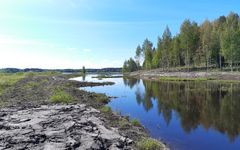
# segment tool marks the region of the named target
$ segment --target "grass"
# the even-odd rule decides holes
[[[12,86],[20,80],[26,77],[41,76],[45,76],[56,75],[60,73],[56,72],[47,71],[48,72],[26,72],[10,73],[0,73],[0,94],[1,96],[4,92],[6,90]],[[25,88],[32,88],[36,86],[38,86],[36,85],[40,83],[38,83],[31,82],[27,84]],[[46,82],[48,81],[44,81],[42,82]]]
[[[119,122],[118,123],[119,127],[124,127],[129,125],[130,124],[128,120],[125,118],[121,118]]]
[[[99,110],[104,113],[108,113],[112,112],[111,108],[108,106],[104,106]]]
[[[23,89],[27,89],[25,90],[30,89],[32,89],[37,87],[43,84],[48,82],[48,80],[46,79],[44,79],[38,82],[34,81],[36,82],[30,81],[32,82],[27,82],[23,87]]]
[[[144,138],[138,142],[137,143],[137,148],[140,150],[161,150],[163,147],[163,145],[158,141],[154,139],[150,138]]]
[[[28,77],[39,76],[48,76],[59,75],[63,74],[61,72],[51,71],[46,71],[42,72],[28,72],[24,74],[27,74]]]
[[[29,83],[25,84],[23,88],[26,89],[31,89],[36,87],[40,85],[40,83],[34,82],[27,82]]]
[[[56,103],[71,103],[75,100],[74,99],[71,95],[67,93],[61,88],[56,88],[53,93],[51,97],[50,98],[51,102]]]
[[[108,103],[109,102],[109,98],[104,94],[100,94],[96,93],[94,95],[96,100],[101,103]]]
[[[0,95],[4,93],[4,91],[12,86],[20,80],[24,78],[26,75],[27,74],[21,74],[17,73],[13,74],[7,73],[0,73]]]
[[[139,120],[135,119],[132,119],[131,122],[132,125],[135,126],[141,126],[141,122],[140,124]]]

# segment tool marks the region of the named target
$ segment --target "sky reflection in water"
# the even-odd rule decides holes
[[[112,100],[108,105],[114,110],[120,112],[124,115],[128,115],[132,118],[138,118],[141,122],[149,131],[152,137],[166,141],[173,149],[201,150],[205,149],[220,150],[240,150],[240,140],[239,136],[240,130],[240,84],[227,84],[212,82],[167,82],[145,81],[133,79],[113,78],[98,80],[90,75],[85,78],[86,81],[100,82],[109,81],[115,82],[116,84],[112,86],[96,87],[87,87],[82,89],[95,92],[104,93],[110,96],[117,96],[118,98]],[[78,78],[77,80],[82,80],[82,78]]]

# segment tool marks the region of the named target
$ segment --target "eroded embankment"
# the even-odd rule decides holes
[[[47,149],[51,150],[56,149],[125,149],[130,149],[129,145],[133,144],[133,140],[130,139],[121,135],[116,128],[106,128],[103,123],[104,121],[101,117],[97,117],[100,112],[96,109],[76,104],[78,105],[54,105],[50,106],[46,105],[36,108],[31,108],[23,110],[13,109],[2,109],[0,112],[0,121],[1,119],[0,128],[0,149]]]
[[[152,143],[151,147],[155,149],[167,149],[165,145],[160,143],[152,142],[141,144],[141,147],[138,146],[142,138],[148,138],[147,134],[143,127],[139,126],[135,126],[130,123],[127,117],[123,117],[110,111],[106,112],[98,111],[110,100],[106,96],[99,94],[79,90],[79,87],[88,86],[108,85],[113,83],[92,83],[71,81],[65,76],[33,76],[25,78],[6,90],[4,92],[0,97],[1,102],[0,113],[0,149],[78,149],[82,150],[89,149],[142,149]],[[55,97],[61,100],[66,97],[66,95],[72,98],[67,101],[63,101],[67,104],[56,104],[52,102],[52,95],[56,94],[56,88],[61,94]]]
[[[170,81],[172,77],[176,79],[179,78],[181,81],[181,79],[200,80],[209,80],[228,81],[239,81],[240,79],[240,73],[238,72],[218,72],[204,71],[206,72],[200,71],[185,72],[179,71],[162,71],[162,69],[156,69],[152,70],[143,70],[130,73],[129,76],[143,79],[147,79],[160,80],[161,78],[164,79],[164,77],[167,81],[168,76]]]

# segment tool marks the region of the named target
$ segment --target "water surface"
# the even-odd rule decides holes
[[[92,77],[94,75],[90,75],[83,80],[87,81],[101,82],[108,81],[114,82],[117,84],[110,86],[88,87],[82,88],[85,90],[100,93],[104,93],[110,96],[117,96],[118,98],[112,100],[108,105],[114,110],[120,112],[124,115],[128,115],[132,118],[137,118],[149,130],[150,134],[153,138],[160,139],[166,142],[172,149],[181,150],[240,150],[240,139],[239,135],[240,131],[240,84],[226,84],[214,82],[166,82],[146,81],[133,79],[113,78],[104,79],[100,80]],[[75,79],[82,81],[81,77]]]

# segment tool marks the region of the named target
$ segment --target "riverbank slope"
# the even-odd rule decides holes
[[[144,79],[163,80],[210,80],[229,81],[240,81],[240,72],[226,72],[204,71],[193,71],[189,72],[183,71],[162,71],[162,69],[154,69],[152,70],[142,70],[134,72],[132,72],[127,76],[134,77]]]
[[[97,149],[147,149],[149,144],[157,149],[167,149],[165,145],[155,140],[149,138],[146,131],[142,126],[132,124],[127,117],[121,116],[113,112],[104,105],[109,102],[110,98],[105,95],[79,90],[79,87],[89,86],[110,85],[114,83],[95,83],[81,82],[69,80],[70,77],[74,77],[74,75],[27,75],[11,86],[5,89],[0,95],[0,100],[1,104],[0,111],[0,149]]]

